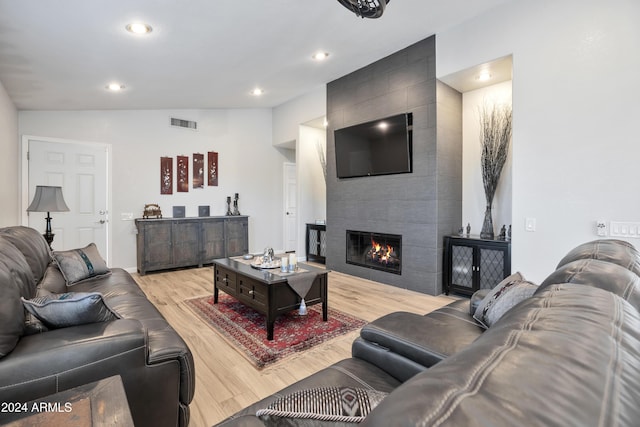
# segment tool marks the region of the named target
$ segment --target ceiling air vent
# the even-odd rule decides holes
[[[197,122],[175,118],[170,118],[170,125],[174,127],[178,127],[187,129],[196,130],[197,130]]]

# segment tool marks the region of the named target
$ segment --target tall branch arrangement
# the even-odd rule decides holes
[[[492,204],[502,170],[508,156],[508,151],[512,133],[512,110],[510,105],[496,105],[490,106],[485,105],[479,108],[480,123],[481,127],[480,133],[481,153],[481,170],[487,204],[488,208]]]
[[[316,147],[319,158],[322,168],[325,181],[326,183],[327,175],[327,169],[324,146],[318,141],[316,142]]]

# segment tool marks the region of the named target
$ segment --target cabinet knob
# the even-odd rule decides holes
[[[254,295],[255,291],[254,293],[254,290],[251,290],[247,293],[250,295]]]

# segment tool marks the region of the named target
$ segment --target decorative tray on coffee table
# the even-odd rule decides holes
[[[264,262],[261,258],[257,258],[256,260],[250,263],[251,267],[258,269],[273,269],[280,268],[281,266],[281,260],[279,259],[274,259],[273,261],[269,262]]]

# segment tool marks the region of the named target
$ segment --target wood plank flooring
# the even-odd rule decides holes
[[[194,315],[184,304],[185,299],[212,294],[213,288],[213,267],[147,274],[143,276],[133,274],[134,278],[151,300],[188,344],[194,356],[196,375],[196,392],[191,407],[191,427],[204,427],[216,424],[244,407],[277,391],[288,385],[340,360],[350,357],[351,344],[360,331],[354,331],[309,350],[286,359],[262,370],[258,370],[221,336]],[[406,311],[424,314],[449,303],[453,298],[442,295],[435,297],[378,283],[335,272],[329,272],[329,306],[369,321],[394,311]]]

